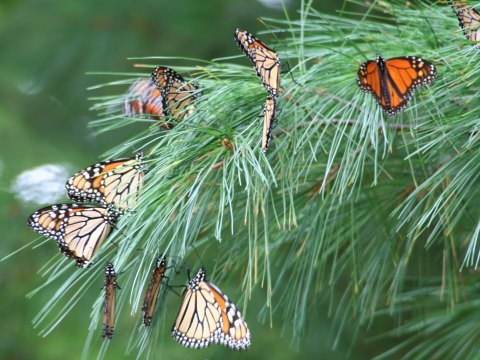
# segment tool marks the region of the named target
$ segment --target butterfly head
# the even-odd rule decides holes
[[[148,170],[147,166],[143,160],[143,158],[145,155],[146,154],[142,151],[138,151],[135,155],[135,160],[136,164],[133,166],[139,171],[137,172],[142,172],[147,173],[148,171]]]
[[[196,275],[190,281],[188,285],[188,288],[192,290],[196,290],[199,288],[199,284],[205,280],[206,274],[204,267],[201,267]]]
[[[105,274],[107,277],[111,277],[116,275],[113,264],[111,262],[109,263],[108,264],[106,268],[105,273]]]
[[[386,61],[385,60],[381,54],[377,54],[376,57],[376,61],[377,63],[382,62]]]
[[[138,162],[140,162],[142,159],[144,155],[144,152],[142,151],[138,151],[135,155],[135,160]]]
[[[108,212],[108,213],[105,217],[105,219],[110,225],[114,227],[115,226],[118,219],[123,215],[125,211],[122,209],[118,208],[113,204],[102,203],[106,208]]]
[[[79,268],[84,268],[92,266],[92,263],[89,261],[82,259],[75,259],[76,261],[76,266]],[[63,255],[68,257],[69,258],[74,258],[74,256],[70,254],[66,254],[65,251],[62,251],[62,253]]]
[[[376,62],[378,65],[381,71],[383,71],[385,66],[385,60],[381,54],[377,54],[376,58]]]
[[[164,254],[163,254],[159,256],[157,261],[156,268],[166,268],[166,258]]]

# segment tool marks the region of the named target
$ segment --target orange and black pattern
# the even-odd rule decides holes
[[[213,284],[207,281],[205,269],[202,267],[194,278],[189,281],[187,291],[184,298],[183,304],[178,314],[172,330],[172,335],[181,345],[191,348],[202,348],[210,346],[212,344],[220,344],[235,350],[245,350],[250,346],[251,342],[249,329],[241,314],[236,308],[234,304]]]
[[[106,339],[112,339],[114,331],[115,321],[115,303],[116,289],[119,288],[117,284],[117,275],[115,271],[112,263],[109,263],[106,268],[105,273],[105,288],[104,311],[103,322],[102,337]]]
[[[378,55],[375,61],[371,60],[364,63],[359,67],[357,81],[359,86],[362,91],[370,93],[374,96],[377,102],[383,109],[387,115],[392,116],[403,110],[411,98],[416,88],[422,85],[429,85],[436,76],[436,68],[429,62],[419,57],[409,56],[393,58],[386,60],[380,55]]]
[[[73,200],[79,202],[92,202],[99,203],[105,207],[112,206],[121,214],[125,209],[131,208],[135,205],[138,198],[138,194],[143,186],[143,180],[146,170],[142,162],[143,153],[139,152],[134,158],[124,158],[104,161],[90,166],[74,174],[66,183],[66,188],[68,196]]]
[[[164,255],[163,255],[158,258],[155,266],[152,272],[152,275],[150,283],[145,295],[142,310],[144,314],[144,325],[148,327],[151,323],[156,307],[161,287],[162,281],[165,276],[166,268],[166,259]]]
[[[164,114],[167,116],[171,116],[178,122],[182,120],[194,111],[194,100],[199,97],[198,86],[196,83],[186,82],[184,78],[172,69],[164,66],[158,66],[153,71],[151,75],[152,81],[161,94]]]
[[[280,78],[281,64],[277,53],[268,47],[252,34],[251,34],[244,30],[236,29],[234,37],[239,47],[247,56],[251,60],[258,75],[261,79],[263,84],[272,97],[278,94],[280,86]]]
[[[272,137],[272,132],[274,123],[276,119],[276,101],[274,97],[268,95],[266,102],[264,106],[263,115],[264,119],[263,120],[262,143],[262,150],[265,154],[269,147],[270,141]]]
[[[75,259],[78,267],[85,267],[110,233],[117,220],[117,216],[105,208],[90,206],[82,206],[75,204],[58,204],[39,209],[28,218],[28,224],[33,230],[42,235],[51,238],[56,241],[60,249],[61,253],[69,258]]]
[[[157,120],[161,120],[163,116],[163,103],[161,93],[149,78],[145,79],[139,79],[130,86],[124,104],[124,115],[128,117],[132,117],[140,115],[148,117]]]
[[[473,8],[465,1],[451,1],[451,3],[453,10],[457,16],[459,24],[463,31],[467,40],[475,42],[480,42],[480,14],[477,9]]]

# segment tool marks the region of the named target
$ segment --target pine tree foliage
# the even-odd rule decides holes
[[[260,150],[261,112],[267,94],[248,62],[232,43],[232,53],[239,57],[210,60],[155,58],[141,59],[146,72],[109,74],[114,80],[94,88],[118,94],[93,98],[100,119],[93,124],[98,131],[113,135],[117,128],[135,125],[130,140],[121,142],[105,158],[145,150],[149,170],[140,202],[135,210],[122,218],[110,244],[100,249],[94,265],[85,271],[73,271],[73,264],[66,268],[63,258],[45,266],[45,286],[62,279],[61,286],[34,322],[48,333],[74,307],[89,284],[102,282],[103,264],[111,260],[123,274],[117,314],[139,316],[141,305],[155,256],[163,252],[174,256],[176,264],[199,264],[192,245],[201,252],[214,279],[238,283],[244,301],[238,304],[248,319],[256,317],[246,308],[256,288],[266,304],[258,317],[267,324],[293,330],[294,342],[300,339],[323,303],[328,303],[333,326],[333,347],[345,328],[374,326],[378,318],[392,318],[394,324],[388,333],[378,334],[378,342],[386,336],[398,339],[398,346],[378,357],[387,358],[395,354],[410,358],[466,358],[478,353],[480,336],[477,268],[480,261],[480,150],[480,125],[476,112],[478,87],[477,49],[465,40],[453,12],[446,2],[396,1],[348,1],[336,15],[325,15],[303,2],[297,19],[265,19],[268,30],[257,35],[279,53],[281,61],[290,65],[289,74],[283,74],[277,123],[269,152],[265,156]],[[123,117],[121,110],[127,85],[159,64],[169,66],[200,84],[202,94],[196,103],[197,112],[170,130],[165,132],[155,120]],[[386,117],[370,95],[359,92],[355,79],[359,65],[379,53],[386,58],[408,55],[420,56],[433,62],[439,74],[430,87],[417,90],[405,112],[393,117]],[[163,322],[145,331],[139,322],[128,348],[142,356],[151,355]],[[92,310],[91,337],[99,334],[102,292]],[[352,4],[357,6],[356,12],[347,12]],[[159,305],[158,316],[168,310]],[[175,279],[175,271],[169,270],[169,276]]]

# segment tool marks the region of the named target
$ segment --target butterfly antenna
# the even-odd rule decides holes
[[[166,270],[173,268],[175,269],[175,273],[177,274],[181,273],[177,270],[180,268],[182,268],[187,271],[191,270],[186,266],[182,264],[183,265],[179,265],[177,264],[182,262],[180,261],[178,261],[178,263],[173,262],[172,264],[166,267]],[[180,256],[174,255],[168,255],[168,258],[164,253],[165,259],[175,259],[180,260],[181,258]],[[160,257],[162,256],[161,254]],[[157,258],[158,260],[158,257]]]
[[[293,76],[291,67],[288,61],[286,63],[282,64],[282,68],[284,64],[286,66],[288,67],[287,74],[289,74],[293,82],[300,86],[305,86],[296,81],[294,77]]]
[[[171,285],[169,284],[170,278],[166,276],[164,276],[164,279],[166,279],[166,281],[165,285],[167,289],[168,290],[173,292],[180,297],[184,297],[183,296],[184,291],[187,289],[187,286],[183,284],[184,285]],[[175,290],[175,288],[183,288],[182,293],[180,293]]]
[[[122,229],[117,226],[118,219],[122,216],[128,213],[134,213],[137,211],[133,211],[129,210],[128,212],[117,213],[117,217],[115,222],[110,224],[112,227],[114,229],[121,235],[125,238],[128,239],[129,237],[129,235],[125,233]],[[118,247],[118,244],[113,240],[109,241],[116,246]],[[137,249],[135,250],[144,250],[141,248]]]
[[[166,284],[167,290],[171,291],[177,295],[177,296],[182,297],[183,297],[186,290],[187,289],[185,285],[170,285]],[[178,287],[183,287],[183,289],[180,293],[173,288],[180,288]]]
[[[203,263],[199,254],[195,246],[192,244],[191,246],[194,250],[194,252],[196,255],[202,267],[204,267]],[[190,273],[189,275],[189,280],[190,278]]]

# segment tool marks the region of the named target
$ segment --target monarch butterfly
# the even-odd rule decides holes
[[[39,209],[28,218],[28,225],[35,231],[44,236],[54,239],[57,243],[63,255],[69,258],[75,259],[78,267],[85,267],[110,233],[117,220],[117,216],[105,208],[90,206],[82,206],[75,204],[58,204]]]
[[[277,53],[273,50],[269,48],[254,36],[246,31],[237,28],[234,35],[234,38],[240,48],[254,64],[254,68],[261,79],[263,84],[271,96],[276,96],[280,87],[280,72],[281,64]]]
[[[124,158],[113,160],[109,160],[92,165],[76,173],[67,181],[66,186],[68,196],[73,200],[79,202],[94,202],[99,203],[105,207],[113,205],[120,214],[126,209],[134,206],[138,197],[133,195],[137,195],[138,191],[143,187],[143,178],[145,174],[145,170],[141,160],[144,153],[138,152],[134,158]]]
[[[272,133],[273,125],[275,121],[275,115],[277,108],[275,98],[268,96],[264,106],[263,107],[263,120],[262,143],[262,152],[266,153],[270,144],[270,141],[272,137]]]
[[[150,115],[152,118],[159,119],[163,116],[163,111],[162,98],[160,92],[150,79],[138,79],[129,87],[127,95],[124,105],[124,113],[126,116],[145,115]]]
[[[430,84],[436,76],[436,69],[431,63],[419,57],[409,56],[393,58],[386,60],[380,55],[378,55],[375,61],[371,60],[364,62],[360,67],[358,71],[357,81],[359,86],[362,91],[372,93],[378,103],[389,116],[395,115],[405,107],[418,86]]]
[[[157,66],[153,71],[151,75],[152,81],[160,92],[162,97],[163,110],[165,115],[171,115],[178,121],[182,120],[193,111],[192,106],[191,106],[194,100],[199,97],[198,88],[198,84],[186,82],[184,78],[169,67]]]
[[[109,263],[106,268],[105,273],[105,292],[104,311],[103,324],[102,337],[106,339],[112,339],[114,331],[115,319],[115,296],[116,288],[120,288],[117,284],[117,275],[115,271],[112,263]]]
[[[172,335],[178,343],[186,347],[195,348],[203,348],[213,344],[220,344],[236,350],[246,350],[250,345],[250,332],[246,323],[237,309],[219,289],[213,284],[206,280],[206,274],[205,270],[202,266],[196,276],[189,281],[187,290],[183,304],[178,314],[172,330]]]
[[[158,257],[156,265],[153,270],[151,279],[150,284],[146,292],[143,304],[142,310],[144,313],[144,325],[148,327],[151,323],[153,315],[155,310],[162,281],[165,275],[166,267],[166,259],[164,255]]]
[[[451,5],[458,18],[460,26],[464,33],[468,41],[479,42],[480,40],[480,14],[474,7],[469,7],[468,3],[461,1],[451,1]]]

